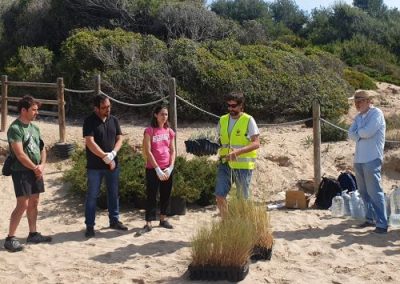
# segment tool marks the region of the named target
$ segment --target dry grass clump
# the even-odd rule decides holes
[[[256,205],[254,202],[236,197],[231,197],[228,203],[228,210],[226,216],[220,222],[215,222],[209,227],[200,228],[196,235],[192,238],[192,265],[208,265],[228,267],[236,267],[243,266],[248,260],[254,247],[258,247],[270,249],[273,244],[273,240],[268,212],[261,206]]]
[[[192,240],[192,265],[207,265],[227,267],[239,267],[245,265],[249,258],[250,253],[254,245],[255,239],[255,234],[254,227],[250,220],[245,220],[241,218],[231,218],[231,219],[213,223],[209,228],[205,227],[201,228]]]
[[[269,214],[263,206],[258,205],[253,201],[235,197],[230,199],[228,208],[227,219],[234,218],[239,215],[243,219],[251,221],[251,222],[255,228],[257,238],[254,245],[256,246],[263,247],[269,249],[273,246],[273,241],[272,230],[270,224],[270,218]]]

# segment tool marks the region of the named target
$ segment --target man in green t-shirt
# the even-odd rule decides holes
[[[40,103],[30,96],[24,96],[18,103],[19,116],[10,126],[8,130],[7,135],[11,153],[15,158],[12,168],[12,178],[17,202],[16,206],[11,215],[10,219],[9,232],[4,244],[4,247],[11,252],[21,251],[23,247],[15,236],[16,230],[25,211],[27,216],[29,228],[29,234],[27,239],[27,243],[34,243],[51,242],[52,238],[48,236],[41,235],[36,229],[36,225],[38,212],[39,194],[44,192],[44,183],[43,181],[44,167],[46,160],[46,155],[40,135],[39,128],[31,123],[37,117]]]

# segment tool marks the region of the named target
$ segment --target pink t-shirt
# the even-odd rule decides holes
[[[175,136],[175,134],[173,130],[169,128],[159,128],[147,127],[143,133],[150,135],[151,147],[151,152],[160,168],[163,169],[167,168],[170,164],[170,143],[172,143]],[[153,168],[149,160],[147,160],[146,168]]]

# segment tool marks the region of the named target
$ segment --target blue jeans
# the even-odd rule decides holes
[[[252,174],[252,170],[242,169],[231,169],[227,163],[221,163],[218,167],[216,181],[215,191],[215,195],[218,196],[226,197],[229,192],[233,181],[236,185],[237,189],[237,195],[243,197],[247,199],[249,196],[249,190]]]
[[[383,190],[381,184],[381,170],[382,162],[379,158],[372,161],[365,163],[355,163],[354,166],[357,184],[358,184],[358,189],[365,205],[366,213],[366,217],[367,221],[372,223],[375,221],[377,227],[386,229],[388,226],[387,219],[387,215],[385,203],[385,198]]]
[[[119,192],[118,188],[119,178],[119,168],[114,169],[116,170],[111,171],[109,170],[87,169],[88,187],[85,204],[85,224],[88,226],[95,226],[96,202],[99,195],[102,181],[104,176],[106,181],[107,195],[107,203],[109,215],[109,220],[111,225],[119,221]]]

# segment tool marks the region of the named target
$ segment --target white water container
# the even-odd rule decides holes
[[[391,193],[390,198],[390,209],[391,211],[389,221],[390,226],[395,227],[400,227],[400,188],[397,188]]]
[[[344,200],[342,196],[338,195],[332,199],[332,203],[331,210],[332,216],[336,217],[340,217],[344,216]]]
[[[344,216],[351,216],[351,210],[350,205],[351,201],[351,197],[348,193],[347,190],[342,192],[342,197],[344,201]]]
[[[351,213],[352,218],[360,220],[364,220],[365,218],[366,213],[364,203],[361,197],[360,196],[358,191],[355,191],[351,193],[350,203],[350,207]]]

